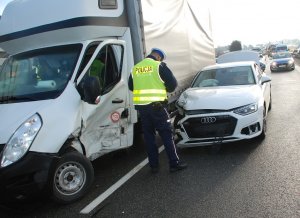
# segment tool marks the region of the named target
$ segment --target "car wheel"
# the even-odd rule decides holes
[[[263,140],[266,136],[267,129],[266,116],[266,112],[264,108],[263,117],[263,122],[262,131],[260,135],[258,136],[260,140]]]
[[[94,172],[93,167],[90,161],[84,156],[76,151],[72,151],[64,154],[54,168],[52,175],[52,185],[51,183],[52,191],[52,196],[51,196],[54,201],[58,203],[65,204],[71,203],[79,199],[85,195],[88,191],[92,184],[94,177]]]
[[[270,99],[268,111],[270,111],[272,108],[272,97],[270,93]]]

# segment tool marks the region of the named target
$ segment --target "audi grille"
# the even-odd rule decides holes
[[[219,116],[214,116],[200,117],[190,118],[183,122],[183,127],[189,138],[203,138],[218,137],[222,137],[229,136],[233,134],[237,123],[237,119],[231,116],[227,115],[223,115]]]

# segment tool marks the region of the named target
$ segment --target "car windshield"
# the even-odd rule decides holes
[[[199,72],[192,84],[192,87],[204,87],[219,86],[223,86],[244,85],[255,84],[255,81],[252,69],[250,66],[239,66],[237,67],[233,67],[221,68],[206,70]]]
[[[291,57],[291,54],[288,52],[283,52],[285,53],[277,53],[273,55],[273,59],[289,58]]]
[[[287,51],[287,46],[277,46],[276,49],[277,52]]]
[[[82,47],[81,43],[72,45],[51,47],[28,52],[9,57],[2,66],[0,73],[0,103],[49,99],[58,97],[63,91],[72,75]]]

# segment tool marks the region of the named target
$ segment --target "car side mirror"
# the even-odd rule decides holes
[[[268,76],[264,75],[263,77],[262,75],[261,81],[261,85],[262,85],[267,82],[271,82],[271,78]]]

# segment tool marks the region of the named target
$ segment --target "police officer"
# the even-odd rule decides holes
[[[157,146],[155,140],[155,133],[157,130],[164,144],[169,161],[170,172],[174,172],[186,168],[187,164],[182,161],[180,161],[178,156],[173,138],[171,124],[169,115],[166,109],[167,99],[167,92],[173,92],[177,86],[177,81],[171,71],[163,61],[167,57],[161,49],[153,48],[150,54],[144,59],[133,67],[128,83],[130,91],[133,91],[133,102],[140,115],[149,163],[152,173],[157,173],[159,169],[159,155]]]

